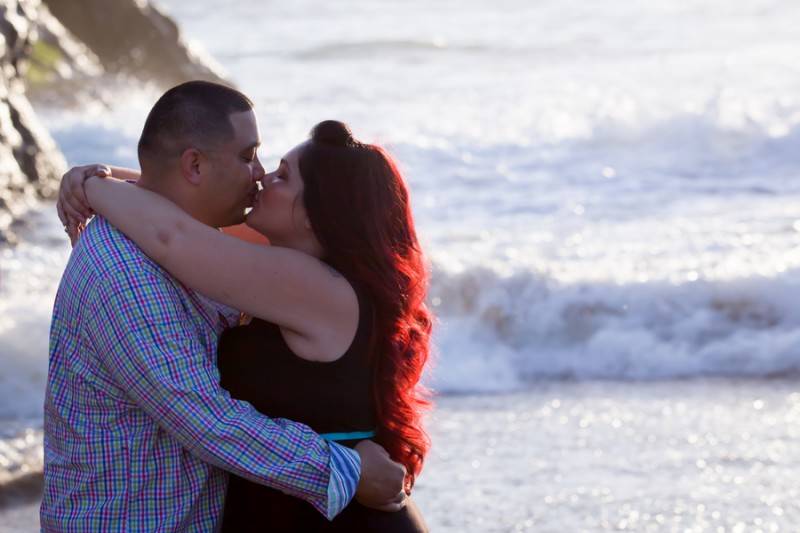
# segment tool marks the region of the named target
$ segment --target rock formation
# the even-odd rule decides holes
[[[146,0],[45,0],[45,4],[64,27],[93,51],[108,72],[131,75],[164,87],[170,87],[191,79],[200,79],[222,82],[222,77],[208,58],[202,56],[183,41],[176,23]]]
[[[0,242],[14,242],[13,226],[38,199],[52,197],[56,191],[59,178],[67,164],[51,137],[38,120],[28,98],[28,92],[46,87],[67,86],[71,89],[91,87],[91,80],[105,74],[133,77],[165,88],[190,79],[223,80],[215,66],[184,43],[176,24],[146,0],[45,0],[0,0]]]

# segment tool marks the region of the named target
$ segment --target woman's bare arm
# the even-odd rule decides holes
[[[128,183],[90,177],[85,182],[86,195],[92,208],[128,236],[148,255],[184,284],[216,300],[279,325],[291,337],[295,351],[304,351],[308,359],[329,360],[342,355],[329,347],[349,345],[358,323],[358,305],[354,290],[348,281],[319,260],[307,254],[287,248],[252,244],[227,235],[196,220],[163,196]]]
[[[124,167],[110,166],[111,172],[111,177],[118,179],[132,181],[138,181],[141,176],[141,172],[138,170]]]

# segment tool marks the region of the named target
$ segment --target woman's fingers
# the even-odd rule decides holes
[[[74,224],[70,224],[67,229],[67,233],[70,239],[70,242],[73,248],[74,247],[79,237],[80,231],[78,226]]]
[[[64,174],[60,183],[58,200],[56,206],[58,215],[73,245],[77,241],[86,221],[94,214],[85,194],[84,183],[87,178],[93,176],[107,177],[111,176],[111,169],[106,165],[96,164],[74,167]]]
[[[61,199],[59,199],[56,204],[56,206],[58,217],[61,222],[62,226],[66,226],[68,222],[68,219],[62,207],[62,203]]]
[[[59,187],[59,203],[64,211],[66,211],[66,205],[72,206],[73,186],[75,182],[81,183],[83,179],[83,170],[79,167],[73,167],[66,173],[62,177]],[[62,222],[66,222],[63,219]]]
[[[81,212],[84,218],[90,218],[90,208],[83,186],[83,180],[80,181],[76,180],[67,185],[67,200],[73,208]]]
[[[408,496],[406,495],[405,491],[401,491],[395,498],[388,503],[378,508],[379,510],[389,512],[395,512],[400,510],[406,506],[408,500]]]
[[[75,211],[79,212],[83,220],[87,219],[91,217],[91,209],[86,200],[81,186],[80,189],[80,198],[75,192],[71,193],[65,194],[65,203],[71,207]]]
[[[96,170],[95,175],[102,177],[107,177],[111,176],[111,171],[110,167],[106,165],[101,164],[96,166]]]
[[[80,213],[82,221],[92,216],[91,208],[86,197],[83,186],[85,179],[91,176],[110,176],[111,172],[109,166],[96,164],[72,168],[63,175],[60,185],[59,192],[59,200],[62,202],[64,211],[69,215],[73,217],[73,211]]]
[[[89,165],[80,168],[81,171],[72,176],[66,182],[66,188],[68,193],[68,200],[74,208],[80,211],[86,220],[92,216],[91,207],[85,194],[84,185],[85,180],[92,176],[97,176],[106,177],[111,175],[110,168],[105,165]]]
[[[82,222],[87,218],[82,213],[67,202],[62,203],[62,208],[67,218],[67,223],[73,222],[76,225]]]
[[[76,195],[79,190],[82,195],[82,185],[75,186],[72,184],[62,183],[62,188],[59,194],[59,199],[62,203],[76,211],[81,212],[85,217],[85,212],[89,210],[89,207],[85,205],[85,202],[80,200]]]
[[[391,503],[394,504],[404,504],[404,503],[408,497],[405,491],[401,491],[395,498]]]
[[[80,236],[85,229],[85,224],[82,222],[70,221],[65,228],[66,232],[70,239],[71,245],[74,247]]]

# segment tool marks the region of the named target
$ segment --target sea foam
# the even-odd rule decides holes
[[[521,387],[534,380],[581,379],[648,380],[709,376],[773,377],[800,372],[800,315],[796,303],[800,297],[800,270],[793,270],[778,276],[730,280],[681,282],[655,281],[640,283],[587,283],[563,284],[539,273],[521,272],[506,277],[482,268],[451,274],[439,271],[434,275],[431,301],[440,321],[436,336],[438,362],[429,377],[431,385],[443,392],[503,391]]]

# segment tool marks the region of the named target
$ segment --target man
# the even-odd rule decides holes
[[[396,511],[404,504],[403,481],[405,470],[374,443],[364,442],[354,451],[323,440],[303,424],[266,418],[247,403],[233,400],[220,387],[215,361],[217,338],[226,326],[235,325],[235,314],[182,286],[105,220],[99,217],[89,225],[73,250],[56,297],[50,336],[50,364],[45,405],[45,489],[40,515],[44,531],[213,531],[220,523],[228,471],[308,501],[330,520],[355,496],[363,505]],[[264,171],[255,153],[260,143],[252,102],[236,90],[205,82],[189,82],[167,91],[149,113],[139,144],[141,176],[137,183],[172,200],[199,221],[218,228],[242,222]],[[80,207],[61,204],[59,214],[63,221],[83,219]],[[88,176],[94,167],[75,170]]]

